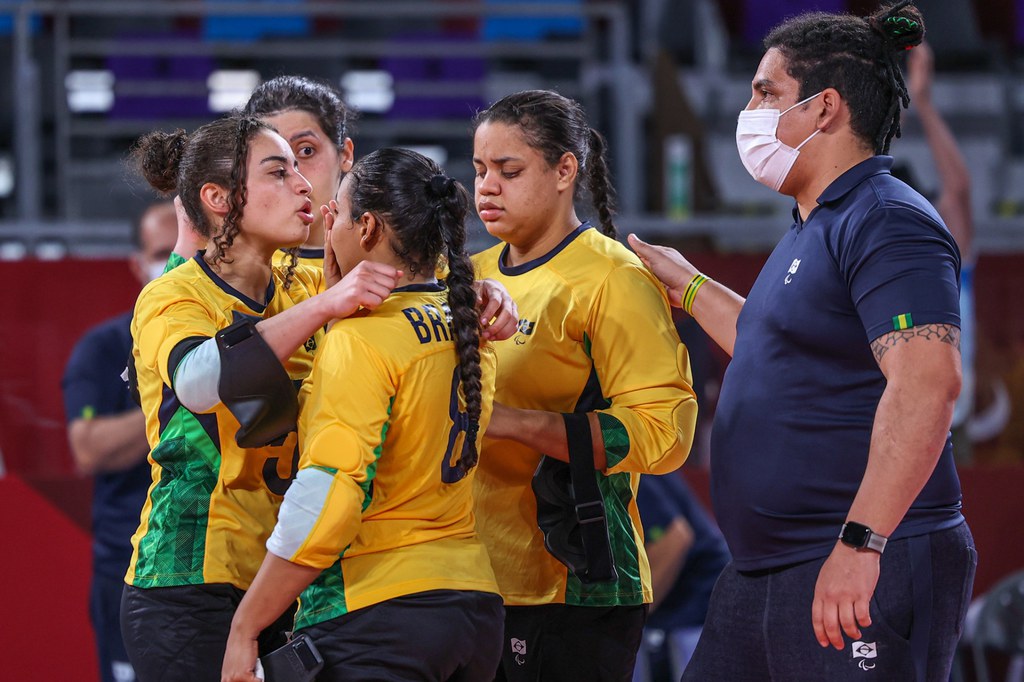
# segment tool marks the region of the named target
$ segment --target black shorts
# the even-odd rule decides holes
[[[632,679],[637,651],[640,647],[648,605],[634,606],[594,607],[551,604],[551,605],[506,607],[505,635],[502,647],[502,661],[496,680],[500,682],[628,682]]]
[[[317,677],[318,682],[393,682],[418,681],[485,682],[492,679],[499,660],[504,616],[501,597],[495,594],[472,591],[437,590],[403,596],[360,609],[301,630],[312,638],[325,661],[325,667]]]
[[[244,594],[243,590],[228,584],[206,584],[202,585],[142,589],[125,585],[121,603],[121,628],[125,647],[133,665],[138,682],[219,682],[225,649],[233,615]],[[285,632],[290,630],[294,616],[293,606],[259,636],[259,652],[261,656],[287,643]]]

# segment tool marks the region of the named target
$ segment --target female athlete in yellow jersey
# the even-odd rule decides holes
[[[382,303],[402,274],[389,265],[365,262],[323,293],[322,272],[305,266],[277,267],[270,262],[277,249],[303,244],[314,216],[309,187],[287,142],[265,124],[249,117],[230,117],[205,125],[193,133],[152,133],[141,140],[134,154],[147,180],[159,191],[178,194],[191,223],[208,242],[210,248],[148,285],[138,299],[132,324],[133,350],[129,373],[134,373],[146,419],[153,479],[133,542],[134,550],[122,604],[122,628],[128,652],[139,680],[217,680],[232,613],[256,572],[283,495],[294,473],[297,457],[295,435],[284,435],[292,425],[271,423],[295,405],[294,385],[308,374],[326,322]],[[266,427],[269,417],[276,439],[269,443],[247,443]],[[256,361],[239,358],[239,350],[257,353]],[[264,642],[269,646],[281,628],[271,628]],[[240,396],[238,384],[249,384]],[[253,447],[240,447],[235,438]]]
[[[471,493],[480,434],[489,420],[494,378],[494,360],[489,348],[480,346],[479,322],[474,307],[473,266],[465,250],[465,217],[469,204],[468,192],[428,159],[410,150],[383,149],[360,160],[346,176],[338,192],[337,217],[328,220],[328,250],[335,254],[340,271],[347,274],[371,258],[407,273],[382,306],[338,322],[329,330],[302,392],[300,471],[285,498],[263,565],[235,614],[221,679],[253,681],[260,633],[301,594],[295,629],[310,634],[327,663],[317,679],[354,681],[429,680],[475,681],[490,679],[499,661],[503,618],[501,600],[485,550],[476,534]],[[450,272],[444,284],[434,278],[442,258]]]
[[[664,290],[633,254],[616,241],[603,138],[589,126],[580,104],[551,91],[525,91],[508,96],[477,115],[474,139],[476,208],[488,231],[503,243],[474,257],[480,275],[502,282],[517,302],[521,320],[513,341],[495,345],[498,362],[494,414],[484,442],[476,485],[478,526],[489,553],[507,609],[500,680],[629,681],[651,593],[650,574],[635,500],[640,473],[667,473],[681,465],[691,445],[696,409],[686,351],[675,332]],[[583,186],[590,191],[599,217],[600,231],[577,217],[574,199]],[[572,499],[560,463],[576,451]],[[586,518],[577,518],[586,483],[594,490]],[[563,508],[569,505],[550,527],[550,507]],[[578,559],[588,553],[586,571]]]

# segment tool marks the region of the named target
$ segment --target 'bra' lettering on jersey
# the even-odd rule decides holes
[[[411,325],[421,344],[425,344],[434,341],[450,341],[450,324],[451,316],[447,305],[442,305],[440,309],[432,304],[425,304],[419,307],[403,308],[403,313]]]

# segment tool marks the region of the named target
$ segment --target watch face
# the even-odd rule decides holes
[[[867,526],[854,522],[847,522],[844,528],[841,538],[844,543],[856,547],[862,547],[866,546],[870,530]]]

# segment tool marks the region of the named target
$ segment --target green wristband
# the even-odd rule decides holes
[[[687,286],[681,300],[681,305],[683,309],[687,314],[692,316],[692,307],[699,289],[708,281],[710,281],[708,277],[698,272],[691,280]]]

